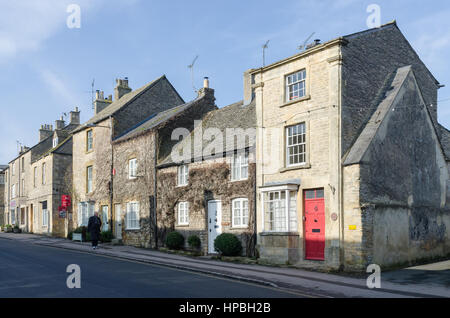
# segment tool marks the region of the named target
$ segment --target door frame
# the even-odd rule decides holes
[[[114,205],[114,235],[116,239],[122,239],[122,234],[123,226],[122,217],[123,213],[122,204],[118,203],[117,203],[115,204]],[[119,210],[120,214],[118,217],[117,210],[118,210],[117,207],[119,207],[120,211]],[[118,229],[119,223],[121,227],[120,231],[119,233]]]
[[[211,202],[216,204],[216,208],[218,213],[218,219],[217,223],[219,231],[216,231],[216,237],[222,233],[222,201],[220,200],[210,200],[208,201],[207,202],[207,220],[206,218],[207,224],[208,244],[208,254],[214,254],[216,253],[214,249],[214,242],[215,241],[211,240],[209,221],[210,213],[210,206]],[[217,208],[220,204],[220,209]]]
[[[326,209],[325,202],[325,188],[323,187],[317,187],[319,188],[315,188],[303,189],[302,194],[302,203],[303,211],[302,216],[303,214],[302,221],[303,232],[304,242],[303,246],[304,248],[304,259],[310,261],[325,261],[326,236],[325,228],[326,226],[326,222],[325,213]],[[323,259],[319,259],[307,258],[307,246],[306,241],[307,243],[306,234],[306,192],[308,191],[312,191],[313,190],[315,191],[319,190],[323,190],[324,194],[323,198],[319,198],[323,200],[323,210],[324,208],[323,215],[324,221],[323,225],[324,247],[324,252],[323,250],[324,257]],[[317,200],[317,198],[316,198],[312,200]]]
[[[110,210],[108,205],[101,205],[101,210],[102,216],[101,214],[102,227],[101,231],[109,231],[111,228],[109,222]],[[107,212],[106,219],[106,228],[105,230],[105,226],[104,222],[105,218],[103,214],[104,212],[104,208],[106,208],[106,214]]]

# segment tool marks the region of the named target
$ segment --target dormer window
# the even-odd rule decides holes
[[[56,135],[53,139],[53,148],[55,148],[58,144],[58,138]]]

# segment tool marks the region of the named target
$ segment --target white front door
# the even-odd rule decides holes
[[[108,216],[108,206],[102,206],[102,231],[107,231],[109,230],[109,226],[108,221],[109,223]]]
[[[115,223],[115,228],[114,226],[115,232],[114,234],[117,239],[122,239],[122,215],[121,206],[120,204],[116,204],[114,208],[115,214],[115,219],[114,217]]]
[[[208,253],[217,253],[214,249],[214,241],[217,236],[222,233],[221,222],[221,201],[214,201],[208,201]]]

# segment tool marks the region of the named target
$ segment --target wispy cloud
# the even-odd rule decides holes
[[[18,1],[0,0],[0,63],[5,62],[25,52],[32,52],[39,49],[47,39],[66,28],[66,21],[69,14],[66,11],[68,5],[75,2],[81,6],[82,13],[92,8],[94,3],[97,5],[104,1],[96,1],[96,2],[84,0],[73,1],[65,0],[38,0],[22,0]]]

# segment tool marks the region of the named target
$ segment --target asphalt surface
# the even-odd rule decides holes
[[[0,240],[0,297],[42,298],[53,297],[57,298],[82,297],[94,298],[99,297],[178,298],[281,298],[302,297],[302,295],[283,291],[264,286],[220,278],[158,266],[94,255],[80,252],[65,250],[13,241],[5,240]],[[80,266],[81,272],[81,288],[68,289],[66,282],[70,274],[65,271],[70,264],[76,264]]]

